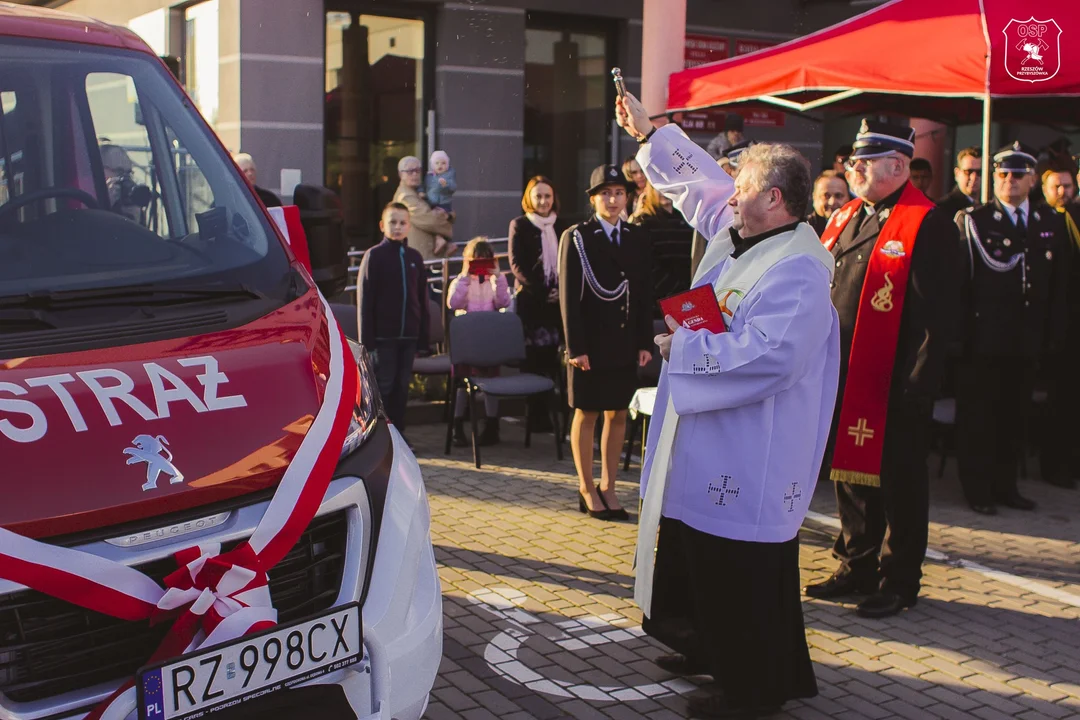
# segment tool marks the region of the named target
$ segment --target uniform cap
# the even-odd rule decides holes
[[[993,155],[993,162],[995,170],[1000,170],[1024,172],[1034,172],[1037,160],[1018,140],[1001,149]]]
[[[914,143],[915,131],[912,127],[881,122],[864,118],[852,147],[851,160],[862,158],[866,159],[886,156],[895,153],[900,153],[910,158],[914,156]]]
[[[730,147],[723,151],[722,156],[727,159],[732,167],[738,167],[740,155],[755,143],[749,139]]]
[[[604,164],[599,166],[593,170],[590,179],[590,186],[587,191],[587,195],[592,196],[599,192],[604,186],[611,185],[618,185],[629,189],[632,185],[623,175],[617,166]]]

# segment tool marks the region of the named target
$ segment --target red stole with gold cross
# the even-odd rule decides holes
[[[830,474],[831,480],[875,487],[880,486],[881,463],[889,396],[913,248],[919,227],[934,204],[909,182],[880,230],[870,257],[859,303]],[[820,239],[830,251],[846,225],[862,211],[863,200],[853,200],[832,216]]]

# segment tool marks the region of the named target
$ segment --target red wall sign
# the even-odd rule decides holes
[[[685,38],[684,67],[689,68],[756,51],[777,44],[772,41],[749,39],[735,39],[734,44],[735,53],[731,53],[732,45],[727,37],[721,37],[686,33]],[[709,110],[684,114],[680,124],[685,130],[706,133],[718,133],[723,131],[727,112],[722,110]],[[785,114],[779,111],[738,109],[733,111],[742,116],[746,127],[783,127],[785,122]]]

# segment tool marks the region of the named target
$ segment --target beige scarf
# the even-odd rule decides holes
[[[554,230],[554,225],[557,219],[556,213],[552,212],[546,217],[542,217],[534,213],[530,212],[525,214],[529,221],[541,231],[542,259],[545,277],[549,287],[556,284],[558,257],[558,239]]]

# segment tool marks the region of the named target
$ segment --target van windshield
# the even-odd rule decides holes
[[[0,37],[0,307],[17,306],[19,297],[34,299],[134,287],[193,290],[237,287],[254,296],[286,300],[291,276],[288,256],[241,174],[162,64],[142,52]]]

